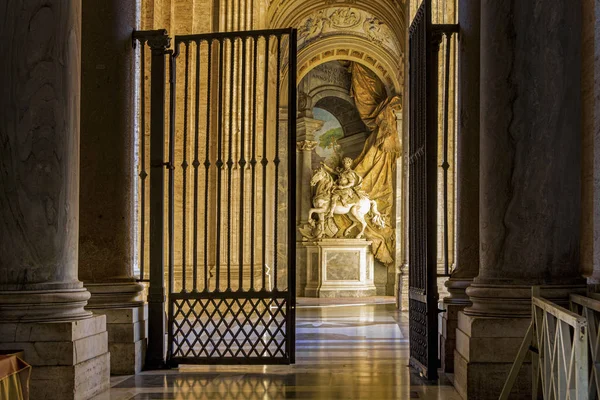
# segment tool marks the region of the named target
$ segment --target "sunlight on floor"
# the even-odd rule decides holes
[[[331,302],[324,307],[318,307],[299,301],[300,306],[297,311],[297,364],[290,366],[183,366],[178,370],[145,372],[137,376],[113,377],[111,392],[98,396],[94,400],[205,399],[367,399],[371,400],[390,399],[432,399],[459,400],[460,396],[448,382],[443,380],[436,383],[423,381],[408,368],[409,349],[408,336],[408,313],[396,311],[393,304],[347,305]]]

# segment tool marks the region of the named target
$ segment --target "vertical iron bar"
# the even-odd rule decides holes
[[[279,145],[280,111],[280,95],[281,73],[281,35],[277,35],[277,47],[276,92],[275,97],[276,101],[275,110],[275,140],[274,169],[274,190],[273,219],[274,223],[273,244],[273,277],[273,290],[278,291],[278,255],[277,248],[278,220],[279,182],[278,177],[280,160],[279,155]]]
[[[243,292],[243,274],[244,252],[244,214],[245,172],[246,161],[245,156],[245,138],[246,116],[246,62],[246,47],[247,37],[242,37],[241,60],[242,65],[241,74],[241,118],[240,141],[240,158],[239,162],[240,174],[240,198],[239,221],[240,225],[239,230],[239,283],[238,290]]]
[[[232,151],[234,143],[233,142],[233,110],[235,79],[235,48],[236,38],[232,37],[230,40],[230,45],[231,49],[230,53],[230,57],[229,108],[229,126],[228,149],[228,158],[227,162],[228,176],[227,203],[227,290],[231,290],[231,240],[232,222],[231,218],[232,204],[232,170],[233,164]]]
[[[432,32],[431,11],[427,15],[427,39],[429,43],[426,54],[427,78],[427,95],[426,104],[427,133],[425,138],[426,164],[427,177],[425,186],[426,196],[426,227],[427,259],[426,278],[426,315],[428,328],[427,337],[427,379],[433,380],[437,378],[438,348],[437,325],[438,302],[437,285],[437,190],[438,184],[437,180],[438,172],[438,114],[439,92],[438,88],[439,60],[439,48],[442,37],[440,32]],[[428,9],[431,10],[431,0],[426,0],[428,4]]]
[[[288,80],[288,147],[287,151],[288,159],[288,203],[287,208],[288,228],[288,283],[287,316],[286,327],[288,355],[291,364],[295,364],[295,320],[296,298],[296,226],[295,222],[296,208],[296,120],[296,116],[297,112],[296,107],[297,89],[296,85],[297,75],[297,33],[296,29],[292,29],[290,34],[289,41]]]
[[[444,88],[445,96],[444,100],[443,131],[443,161],[442,165],[443,171],[443,187],[444,217],[444,272],[447,277],[450,273],[449,268],[449,246],[448,205],[448,172],[449,168],[448,155],[449,133],[449,91],[450,71],[451,43],[452,33],[446,32],[445,34],[446,40],[445,79]]]
[[[198,179],[199,157],[199,124],[200,120],[199,116],[200,106],[200,52],[201,42],[196,40],[196,65],[195,106],[195,129],[194,152],[194,159],[193,163],[194,173],[194,195],[193,206],[194,210],[193,233],[193,285],[192,292],[197,292],[198,247]]]
[[[204,165],[205,167],[205,199],[204,234],[204,291],[209,291],[208,280],[208,244],[209,240],[208,233],[209,209],[209,176],[211,163],[210,160],[210,137],[211,108],[212,64],[213,40],[207,40],[207,55],[208,59],[207,68],[207,87],[206,126],[206,153]]]
[[[147,177],[146,164],[146,146],[145,133],[146,135],[145,118],[146,109],[145,100],[145,85],[146,87],[145,73],[146,69],[145,64],[145,52],[146,40],[140,40],[141,52],[141,79],[140,98],[141,102],[140,107],[141,111],[140,115],[141,121],[141,167],[140,176],[141,180],[140,231],[140,280],[145,280],[145,236],[146,198],[146,181]]]
[[[250,291],[254,291],[255,252],[255,244],[256,228],[255,224],[256,188],[256,167],[257,161],[256,157],[257,119],[257,85],[258,87],[257,76],[258,42],[259,38],[258,36],[253,38],[253,60],[253,81],[252,108],[252,151],[250,165],[251,163],[251,210],[250,249],[251,255],[250,274],[251,278],[250,283]]]
[[[222,154],[222,145],[223,125],[222,121],[223,115],[223,76],[224,70],[223,66],[224,60],[224,51],[223,51],[225,40],[223,39],[219,39],[219,58],[218,94],[219,98],[218,103],[218,107],[217,122],[218,126],[217,153],[217,160],[216,164],[217,170],[217,193],[216,200],[217,210],[216,233],[216,286],[215,291],[220,292],[220,278],[221,246],[221,208],[222,200],[221,196],[222,186],[222,169],[223,165]]]
[[[151,91],[150,164],[151,171],[150,178],[150,242],[154,245],[150,246],[150,284],[148,292],[149,313],[148,318],[149,331],[148,336],[148,345],[146,357],[146,368],[151,369],[162,368],[165,364],[165,343],[164,339],[165,325],[164,303],[165,299],[164,270],[164,171],[165,121],[166,50],[170,41],[166,31],[158,31],[149,43],[152,51],[151,66]]]
[[[184,101],[183,124],[183,160],[181,164],[182,170],[182,241],[181,245],[182,249],[182,293],[186,293],[186,283],[187,267],[186,263],[187,259],[186,254],[187,228],[186,230],[187,214],[187,172],[188,164],[187,159],[188,151],[188,131],[189,109],[189,47],[190,41],[185,41],[185,61],[184,84]]]
[[[173,356],[174,340],[173,336],[174,310],[174,305],[170,295],[174,292],[174,230],[175,214],[174,209],[175,193],[174,184],[175,172],[174,167],[175,163],[176,101],[176,59],[179,54],[179,46],[176,44],[174,51],[170,58],[169,71],[170,69],[170,125],[169,133],[168,192],[168,248],[169,270],[168,274],[169,284],[168,319],[168,342],[169,344],[167,358],[169,359]]]
[[[261,162],[263,175],[263,188],[262,227],[262,290],[266,289],[266,234],[267,204],[267,186],[266,182],[267,174],[267,164],[268,166],[267,153],[268,116],[269,68],[269,58],[270,36],[268,33],[265,37],[265,77],[264,84],[263,125],[263,154]]]

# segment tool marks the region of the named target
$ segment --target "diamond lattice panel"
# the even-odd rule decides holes
[[[251,299],[233,299],[219,298],[217,299],[179,299],[173,300],[172,344],[173,348],[172,357],[177,358],[258,358],[286,358],[286,300],[273,298]]]

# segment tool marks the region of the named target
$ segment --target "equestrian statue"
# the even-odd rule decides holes
[[[359,239],[364,237],[364,232],[367,225],[365,217],[369,214],[375,227],[385,228],[385,221],[377,208],[377,204],[374,200],[370,200],[367,194],[361,190],[362,177],[351,168],[353,161],[349,156],[342,159],[342,167],[334,169],[323,163],[315,170],[310,183],[312,187],[316,187],[313,199],[313,208],[309,209],[308,218],[309,223],[299,229],[304,241],[320,239],[324,236],[333,237],[337,232],[337,226],[334,221],[334,215],[346,215],[352,223],[344,232],[344,237],[349,237],[352,229],[358,226],[360,228],[359,232],[355,237]],[[313,214],[317,214],[317,222],[313,218]],[[325,225],[327,220],[327,230]]]

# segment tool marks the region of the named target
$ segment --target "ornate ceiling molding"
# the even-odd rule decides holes
[[[377,46],[367,39],[360,37],[340,35],[325,38],[308,44],[299,51],[298,58],[298,83],[312,69],[326,62],[337,60],[347,60],[361,63],[373,70],[386,86],[388,93],[402,93],[403,86],[404,70],[403,66],[404,62],[403,58],[397,58]]]
[[[398,41],[403,44],[407,29],[406,22],[406,5],[404,0],[372,0],[368,1],[360,0],[273,0],[269,6],[269,19],[272,28],[299,27],[302,20],[326,8],[346,8],[351,7],[355,9],[364,11],[378,18],[391,29]]]
[[[355,36],[364,38],[370,41],[373,45],[385,48],[388,51],[395,57],[400,58],[402,54],[401,45],[389,27],[383,21],[369,13],[352,7],[345,7],[341,8],[326,8],[308,16],[302,20],[298,26],[298,46],[300,50],[314,41],[337,35],[344,36]]]

